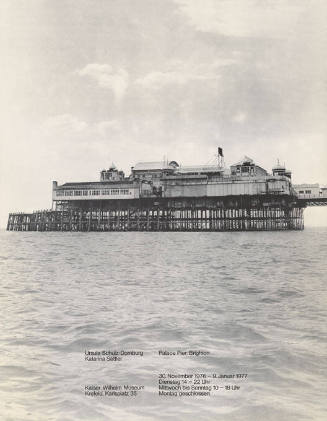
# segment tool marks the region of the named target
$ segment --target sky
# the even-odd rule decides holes
[[[98,180],[100,170],[109,167],[112,162],[128,174],[137,161],[175,160],[181,164],[205,164],[212,160],[218,146],[223,146],[226,164],[231,165],[245,155],[269,171],[278,159],[293,171],[293,182],[327,184],[327,121],[327,79],[327,2],[322,0],[114,0],[2,0],[0,6],[1,67],[0,72],[1,149],[0,162],[0,226],[5,227],[9,211],[28,211],[51,208],[52,179],[60,182]],[[327,225],[327,208],[305,210],[305,225]]]

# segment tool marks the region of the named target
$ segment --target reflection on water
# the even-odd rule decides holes
[[[307,229],[303,232],[215,233],[29,233],[1,232],[0,271],[1,352],[0,369],[0,413],[3,420],[56,420],[60,421],[83,420],[161,420],[251,421],[256,420],[326,420],[326,315],[327,229]],[[158,396],[158,373],[249,373],[239,392],[222,390],[213,397],[179,398]],[[85,384],[127,384],[145,385],[145,390],[135,398],[114,397],[104,398],[84,396]],[[100,362],[85,362],[85,350],[143,350],[144,356],[126,356],[122,361]],[[208,350],[211,355],[200,357],[167,357],[158,355],[159,350],[178,350]]]

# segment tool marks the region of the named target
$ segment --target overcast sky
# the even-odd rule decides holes
[[[270,170],[278,158],[293,171],[293,181],[327,184],[327,125],[326,121],[327,101],[326,85],[327,73],[327,2],[322,0],[17,0],[1,0],[1,202],[0,226],[5,226],[8,211],[27,211],[51,207],[51,182],[82,181],[97,180],[99,171],[113,163],[128,172],[137,161],[171,159],[183,164],[204,164],[211,160],[218,146],[223,146],[226,164],[230,165],[245,155],[252,157],[258,164]],[[317,210],[306,210],[306,224],[327,224],[327,207]]]

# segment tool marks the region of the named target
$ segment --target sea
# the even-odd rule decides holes
[[[327,415],[327,228],[307,228],[303,231],[265,232],[174,232],[168,233],[142,232],[76,233],[0,232],[0,419],[7,421],[160,421],[325,421]]]

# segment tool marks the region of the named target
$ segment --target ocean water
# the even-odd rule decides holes
[[[32,233],[0,232],[0,255],[0,420],[56,421],[87,420],[130,421],[207,420],[324,421],[327,417],[327,228],[308,228],[297,232],[191,233]],[[211,383],[216,382],[219,387],[211,396],[159,396],[158,379],[160,374],[205,374]],[[145,387],[135,396],[85,396],[85,385],[115,385],[140,385]],[[142,351],[144,356],[126,355],[119,361],[85,361],[85,351]],[[200,350],[208,355],[159,355],[160,350],[169,352]],[[212,379],[214,375],[246,373],[246,378]]]

